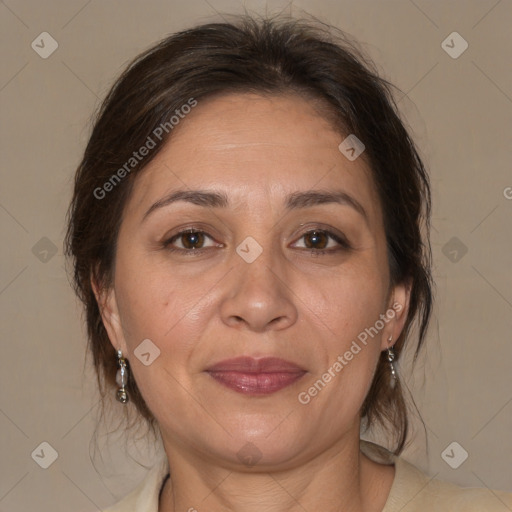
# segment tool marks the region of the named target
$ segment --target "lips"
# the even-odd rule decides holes
[[[255,373],[281,373],[304,372],[305,370],[295,364],[279,358],[267,357],[258,359],[250,357],[238,357],[238,358],[226,360],[220,362],[208,368],[207,371],[212,372],[232,372]]]
[[[282,359],[271,357],[257,359],[250,357],[240,357],[234,359],[224,360],[208,368],[206,372],[219,383],[231,389],[240,393],[252,395],[262,395],[274,393],[292,384],[301,378],[307,371],[291,362]]]

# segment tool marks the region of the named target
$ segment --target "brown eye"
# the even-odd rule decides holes
[[[202,251],[214,247],[214,244],[210,244],[209,246],[205,246],[206,239],[210,239],[213,243],[212,237],[197,229],[193,229],[189,228],[180,232],[163,242],[163,247],[172,252],[193,253]]]
[[[305,244],[307,248],[316,249],[325,249],[328,243],[329,237],[325,232],[314,230],[316,231],[311,231],[302,236],[307,240]]]
[[[195,249],[200,248],[204,242],[204,233],[200,232],[186,232],[181,234],[180,233],[180,238],[185,249]]]
[[[309,249],[311,253],[317,255],[336,252],[342,250],[348,250],[352,247],[344,237],[326,230],[314,229],[303,234],[299,240],[304,240],[303,249]],[[335,244],[329,244],[332,240]]]

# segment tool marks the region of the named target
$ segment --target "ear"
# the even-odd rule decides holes
[[[381,345],[381,350],[386,350],[395,344],[403,329],[408,315],[410,300],[410,295],[412,287],[412,280],[410,279],[403,283],[397,284],[390,290],[386,313],[387,322],[382,332]]]
[[[91,273],[90,282],[100,311],[103,324],[106,330],[111,343],[115,350],[121,349],[125,358],[128,353],[127,347],[121,323],[114,286],[107,288],[99,284],[94,273]]]

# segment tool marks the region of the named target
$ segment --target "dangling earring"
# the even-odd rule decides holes
[[[394,389],[397,381],[398,379],[396,363],[394,362],[395,356],[394,352],[392,347],[391,347],[387,349],[387,357],[390,364],[391,375],[390,384],[391,388]],[[392,341],[392,337],[390,336],[388,340],[390,342]]]
[[[125,357],[124,359],[122,355],[122,351],[118,348],[117,353],[118,362],[117,360],[118,368],[116,376],[116,382],[120,387],[117,391],[116,396],[117,400],[124,404],[128,402],[129,398],[125,388],[128,382],[128,372]]]

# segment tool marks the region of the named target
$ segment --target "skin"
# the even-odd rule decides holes
[[[364,156],[350,162],[337,148],[346,135],[340,135],[312,103],[294,95],[266,96],[236,93],[201,101],[174,130],[172,139],[137,178],[120,228],[113,287],[105,290],[93,284],[112,345],[129,359],[133,375],[160,428],[171,473],[160,502],[159,512],[186,510],[291,512],[309,510],[364,512],[382,511],[393,481],[394,467],[375,463],[359,451],[360,409],[370,386],[380,352],[392,345],[404,327],[409,300],[409,286],[390,286],[382,212]],[[215,382],[204,370],[215,362],[242,355],[279,357],[299,365],[308,372],[293,385],[267,396],[244,396]],[[358,334],[374,324],[396,302],[403,308],[306,406],[298,402],[298,393],[308,390],[349,347]],[[344,190],[365,208],[367,220],[350,205],[333,203],[286,211],[283,200],[289,193],[314,190]],[[173,191],[184,188],[226,192],[230,203],[228,207],[207,207],[180,201],[155,210],[142,221],[151,205]],[[180,230],[191,226],[207,234],[202,241],[185,236],[175,238],[170,248],[208,247],[192,256],[170,251],[163,244]],[[147,337],[162,351],[150,366],[144,366],[133,352]],[[235,250],[249,235],[264,249],[256,260],[247,264]],[[252,468],[241,463],[236,453],[249,442],[257,447],[262,457]],[[346,250],[330,237],[314,240],[307,233],[315,228],[343,234],[353,248]],[[312,254],[308,246],[339,250],[322,255]]]

